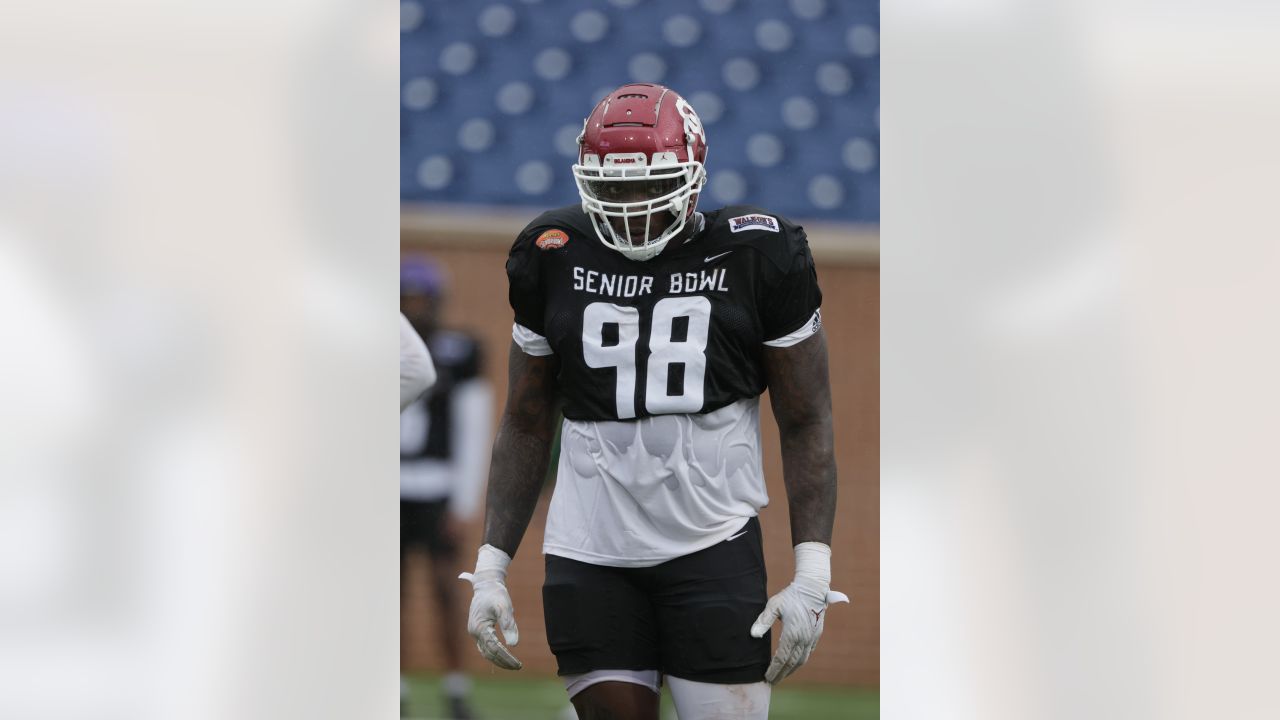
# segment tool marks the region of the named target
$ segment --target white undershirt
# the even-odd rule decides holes
[[[662,415],[629,421],[564,421],[556,484],[549,511],[542,552],[593,564],[620,567],[648,567],[695,552],[727,539],[769,502],[761,465],[758,397],[739,401],[711,413],[691,415]]]

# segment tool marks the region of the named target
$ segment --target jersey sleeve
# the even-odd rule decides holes
[[[510,252],[506,265],[506,270],[509,282],[509,301],[515,315],[515,323],[541,336],[546,334],[543,324],[545,302],[539,275],[540,265],[539,251],[533,243],[537,233],[531,228],[526,228],[517,239]]]
[[[788,264],[773,281],[767,284],[761,315],[765,344],[784,347],[795,344],[816,332],[821,324],[819,311],[822,295],[817,281],[816,268],[803,230],[796,229]]]
[[[437,374],[434,364],[425,343],[413,328],[405,316],[400,314],[400,403],[402,412],[436,382]]]

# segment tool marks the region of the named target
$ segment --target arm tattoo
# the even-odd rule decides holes
[[[509,354],[509,382],[508,395],[494,444],[487,490],[484,541],[514,557],[536,506],[547,467],[554,430],[553,424],[556,398],[555,377],[557,362],[555,356],[536,357],[525,354],[513,341]]]
[[[772,408],[780,430],[781,450],[789,510],[793,545],[808,541],[815,541],[830,545],[835,513],[837,486],[826,341],[824,332],[820,330],[815,335],[793,346],[785,348],[765,347],[763,352]]]

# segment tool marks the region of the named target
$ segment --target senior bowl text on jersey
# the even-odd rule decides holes
[[[507,264],[511,300],[525,351],[556,353],[562,362],[559,386],[566,398],[565,417],[584,420],[614,420],[673,413],[708,413],[740,400],[759,396],[765,388],[760,358],[762,344],[795,344],[817,329],[813,320],[822,299],[813,262],[801,227],[752,207],[730,207],[697,216],[703,227],[686,242],[648,261],[634,261],[598,242],[593,225],[578,205],[546,212],[529,225],[514,244]],[[553,247],[540,247],[536,240],[554,229],[568,240]],[[737,222],[750,217],[749,226]]]

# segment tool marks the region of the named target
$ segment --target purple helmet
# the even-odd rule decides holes
[[[400,295],[425,295],[433,297],[438,297],[443,293],[445,284],[443,274],[435,263],[420,257],[402,259],[400,271]]]

